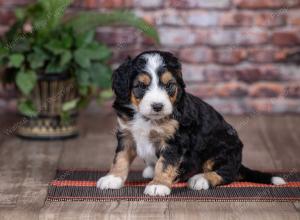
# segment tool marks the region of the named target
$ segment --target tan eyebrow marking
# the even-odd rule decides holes
[[[169,72],[167,72],[169,71],[165,72],[161,75],[160,79],[161,77],[161,82],[166,85],[170,80],[174,79],[173,75]]]

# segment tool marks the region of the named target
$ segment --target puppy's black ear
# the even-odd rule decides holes
[[[130,57],[128,57],[126,61],[121,64],[114,72],[112,78],[112,88],[115,93],[117,101],[125,104],[128,103],[130,100],[130,81],[132,69],[132,61]]]
[[[180,84],[182,88],[185,88],[185,84],[183,80],[182,73],[182,69],[181,64],[178,59],[178,58],[173,55],[173,54],[169,52],[165,52],[165,56],[168,58],[166,60],[168,68],[170,68],[171,71],[176,74],[176,78],[178,83]]]

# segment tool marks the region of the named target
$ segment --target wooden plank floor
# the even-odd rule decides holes
[[[81,120],[81,134],[80,138],[68,141],[45,142],[29,141],[24,141],[3,133],[8,129],[12,129],[19,121],[12,115],[0,115],[0,127],[1,131],[0,138],[0,219],[26,219],[30,220],[39,219],[150,219],[264,219],[300,219],[300,202],[293,202],[241,202],[162,202],[158,203],[150,202],[59,202],[52,203],[45,202],[48,182],[52,179],[57,168],[77,168],[108,169],[113,157],[115,142],[114,136],[115,116],[108,109],[101,112],[85,113]],[[277,170],[300,171],[300,116],[295,115],[273,116],[252,115],[251,117],[234,116],[226,117],[237,129],[245,145],[243,162],[253,168],[264,170]],[[140,170],[143,166],[142,160],[136,160],[132,167]]]

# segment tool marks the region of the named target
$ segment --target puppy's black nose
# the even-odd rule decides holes
[[[160,112],[163,108],[163,104],[161,103],[154,103],[151,105],[154,111],[156,112]]]

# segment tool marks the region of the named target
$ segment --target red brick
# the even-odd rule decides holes
[[[183,73],[183,77],[186,82],[187,83],[204,82],[205,80],[204,71],[204,67],[199,65],[194,65],[183,63],[182,69]]]
[[[300,80],[299,67],[298,65],[294,65],[288,64],[286,65],[280,65],[278,68],[280,79],[283,81],[292,81],[299,82]]]
[[[299,113],[300,111],[300,103],[298,100],[279,97],[274,97],[276,98],[264,98],[256,99],[258,98],[248,100],[246,108],[250,108],[254,109],[255,112],[262,113],[272,113],[270,114],[279,113]]]
[[[153,12],[150,13],[153,18],[154,18],[156,25],[165,25],[178,26],[182,26],[186,24],[185,19],[185,13],[179,10],[172,10],[168,9],[170,10],[166,10],[153,13]]]
[[[228,68],[220,66],[214,66],[210,65],[212,66],[206,66],[204,72],[204,76],[205,76],[204,80],[207,82],[221,82],[230,81],[234,79],[236,79],[236,71],[232,68]]]
[[[268,65],[263,65],[259,67],[260,73],[260,80],[265,81],[278,81],[282,80],[280,70],[276,65],[270,64],[266,64]]]
[[[227,12],[220,16],[219,25],[224,26],[233,26],[231,27],[240,26],[251,26],[253,22],[253,15],[252,13],[242,12],[235,12],[229,11],[231,12]]]
[[[9,10],[2,9],[1,11],[0,9],[0,25],[12,25],[15,20],[15,17],[13,11]]]
[[[252,109],[252,112],[255,112],[256,114],[263,113],[271,113],[272,111],[272,103],[269,102],[269,99],[249,99],[246,101],[246,105],[248,109]]]
[[[300,15],[299,10],[295,10],[297,11],[289,11],[287,20],[287,23],[290,25],[300,26]]]
[[[165,46],[172,46],[177,47],[190,45],[194,45],[196,42],[196,34],[192,30],[183,28],[179,29],[175,28],[172,28],[162,27],[158,29],[160,36],[160,40],[162,45]]]
[[[246,50],[242,49],[218,49],[216,53],[216,60],[218,63],[225,64],[235,64],[239,63],[244,60],[247,56],[247,54]]]
[[[277,97],[284,93],[284,88],[282,84],[278,83],[266,82],[259,82],[261,83],[256,83],[252,85],[249,89],[249,95],[253,97]]]
[[[134,0],[134,3],[133,3],[135,7],[139,7],[147,9],[152,9],[159,8],[163,6],[164,2],[163,0],[154,0],[148,1]]]
[[[281,46],[293,46],[299,44],[300,44],[299,30],[293,30],[295,31],[289,30],[291,31],[279,31],[274,33],[272,37],[272,40],[273,44]]]
[[[194,34],[196,35],[196,43],[200,45],[208,44],[209,41],[207,40],[209,39],[211,34],[210,31],[206,30],[199,28],[201,29],[198,29],[194,30]]]
[[[217,95],[221,97],[244,97],[247,95],[248,91],[248,86],[244,83],[239,82],[235,81],[234,81],[223,84],[219,84],[217,88]]]
[[[272,48],[250,48],[248,51],[248,60],[252,62],[259,63],[268,63],[273,62],[273,58],[275,53],[275,50]]]
[[[0,25],[0,36],[4,36],[4,34],[8,31],[9,27],[8,26],[4,26]]]
[[[213,98],[208,98],[204,100],[211,105],[218,111],[223,113],[224,114],[234,114],[234,115],[246,113],[247,109],[245,109],[243,102],[240,101],[240,99],[231,99]]]
[[[133,4],[132,0],[108,0],[110,1],[104,0],[83,0],[85,1],[80,0],[76,0],[73,4],[73,6],[78,7],[83,7],[91,9],[104,8],[128,8],[133,6]]]
[[[257,9],[266,8],[268,9],[273,8],[292,7],[296,7],[300,5],[300,1],[298,0],[233,0],[233,2],[238,8]]]
[[[211,8],[218,9],[225,9],[230,7],[231,2],[230,1],[232,0],[212,0],[208,1],[204,0],[168,0],[170,1],[170,5],[171,7],[182,8],[200,8],[213,9]]]
[[[283,61],[287,58],[288,52],[287,50],[278,50],[280,51],[276,51],[274,54],[274,60],[277,61]]]
[[[206,38],[206,42],[208,45],[215,46],[216,46],[235,45],[235,38],[236,32],[229,30],[214,30],[210,32]]]
[[[97,30],[97,34],[96,36],[97,40],[98,40],[105,43],[109,45],[115,45],[118,47],[125,47],[129,45],[136,44],[139,34],[140,33],[136,30],[132,28],[122,27],[124,28],[113,28],[107,27],[109,28],[100,28]]]
[[[264,44],[269,42],[269,33],[268,35],[267,31],[255,30],[242,30],[244,31],[240,31],[236,32],[235,37],[235,43],[238,45],[259,45]]]
[[[282,14],[274,12],[269,12],[265,13],[259,13],[259,14],[255,16],[254,23],[254,25],[258,26],[269,27],[273,27],[282,26],[286,24],[286,14]]]
[[[271,81],[280,80],[280,72],[277,68],[272,65],[265,65],[267,66],[253,67],[239,67],[236,71],[237,79],[242,81],[250,83],[259,81],[264,80]]]
[[[212,50],[208,48],[198,47],[194,48],[185,48],[181,50],[179,56],[182,61],[192,63],[208,63],[213,61],[213,57],[214,55]]]
[[[185,20],[186,20],[188,25],[203,27],[216,26],[218,25],[219,19],[219,13],[215,12],[189,11],[191,12],[187,13],[186,14]]]
[[[216,96],[216,85],[212,84],[199,84],[195,85],[191,85],[187,87],[187,92],[191,93],[202,98],[208,98]]]
[[[300,81],[298,82],[294,82],[286,85],[285,87],[285,91],[284,93],[286,97],[295,98],[300,98]]]
[[[34,2],[34,0],[2,0],[1,2],[0,0],[0,5],[6,7],[18,6],[22,6],[27,5]]]

